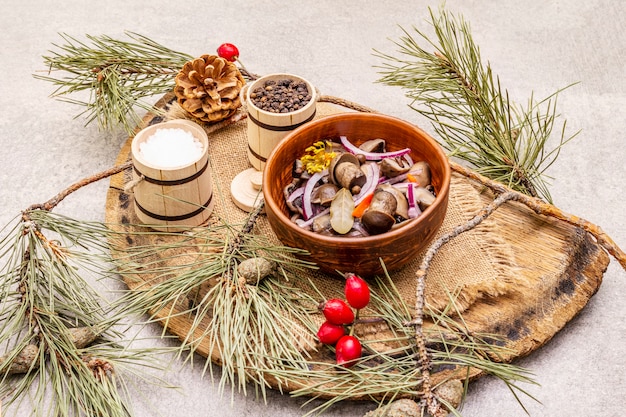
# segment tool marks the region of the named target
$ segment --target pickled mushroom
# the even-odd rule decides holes
[[[425,161],[414,162],[410,155],[411,150],[407,148],[389,152],[384,139],[370,139],[358,147],[340,135],[340,143],[327,140],[325,150],[332,148],[332,154],[327,156],[323,170],[311,172],[304,168],[302,159],[295,161],[292,167],[292,182],[284,188],[283,193],[293,221],[301,228],[328,236],[365,236],[384,233],[409,223],[435,202],[436,196],[431,180],[430,165]]]
[[[418,205],[422,211],[431,206],[434,202],[436,198],[427,188],[423,187],[418,187],[413,190],[415,200]]]
[[[385,152],[386,140],[378,138],[376,139],[367,140],[358,147],[365,152],[372,152],[381,153]]]
[[[324,214],[326,215],[317,216],[314,220],[311,226],[311,230],[317,233],[324,234],[331,234],[332,228],[330,220],[331,218],[329,214]]]
[[[332,159],[329,168],[329,175],[332,182],[340,187],[348,189],[353,194],[358,194],[366,181],[366,177],[360,167],[360,163],[355,155],[348,153],[343,153]]]
[[[306,172],[305,166],[301,160],[302,159],[296,159],[293,164],[292,167],[292,176],[294,179],[299,178],[303,175],[302,174]]]
[[[377,188],[374,193],[372,200],[369,207],[364,213],[361,219],[362,224],[369,233],[374,234],[378,234],[383,233],[391,229],[396,220],[394,216],[397,206],[397,200],[393,194],[380,188]]]
[[[411,169],[409,162],[403,157],[397,157],[393,158],[386,158],[380,161],[380,168],[383,175],[390,178],[406,173]]]
[[[431,184],[431,174],[430,167],[428,163],[424,161],[421,161],[414,163],[410,170],[411,175],[416,179],[419,187],[426,187]]]
[[[287,206],[291,212],[302,214],[303,210],[302,203],[303,203],[302,199],[304,187],[297,188],[296,182],[295,181],[287,185],[283,190]]]
[[[311,202],[315,204],[319,204],[322,206],[327,207],[330,205],[338,190],[338,187],[334,184],[330,183],[326,183],[316,188],[312,196]]]
[[[387,184],[382,184],[377,187],[389,192],[394,196],[396,200],[397,206],[393,214],[402,217],[402,219],[408,219],[409,217],[408,211],[409,207],[408,201],[406,197],[403,192],[391,185]]]

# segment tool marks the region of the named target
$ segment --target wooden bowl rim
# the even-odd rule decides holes
[[[436,151],[437,156],[443,163],[443,175],[440,189],[434,204],[428,208],[417,218],[410,220],[404,225],[381,234],[359,237],[329,236],[317,233],[301,228],[285,215],[271,196],[269,190],[271,186],[271,180],[268,175],[263,175],[262,186],[265,203],[276,217],[289,229],[293,232],[321,242],[327,245],[336,245],[348,242],[352,243],[359,242],[366,244],[379,243],[388,240],[392,241],[404,235],[406,231],[416,227],[441,205],[447,203],[451,176],[451,170],[447,156],[439,144],[428,134],[417,126],[396,117],[382,114],[370,113],[342,113],[323,117],[299,127],[282,139],[272,152],[266,162],[265,171],[274,163],[277,156],[288,145],[291,138],[310,128],[310,126],[323,123],[331,123],[348,119],[376,119],[394,124],[402,124],[420,134]]]

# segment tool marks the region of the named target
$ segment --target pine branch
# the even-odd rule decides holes
[[[565,121],[555,148],[548,149],[549,139],[558,116],[556,112],[557,97],[562,89],[543,100],[537,101],[531,96],[525,108],[513,103],[488,64],[483,64],[478,46],[474,43],[469,25],[460,17],[456,17],[442,8],[437,16],[431,9],[430,14],[436,40],[432,40],[423,32],[414,27],[415,34],[426,44],[421,47],[413,34],[404,29],[404,36],[394,43],[398,48],[399,57],[376,51],[376,55],[383,60],[380,70],[381,77],[378,82],[406,89],[406,96],[412,99],[411,107],[432,122],[434,128],[449,155],[465,161],[482,174],[528,195],[551,201],[545,171],[555,161],[562,146],[577,135],[565,136]]]
[[[142,100],[148,97],[169,92],[174,86],[174,78],[185,63],[193,58],[189,55],[170,49],[136,33],[126,32],[131,41],[117,40],[107,36],[86,36],[89,42],[84,42],[65,34],[61,35],[66,44],[62,45],[54,45],[59,51],[50,51],[51,55],[44,57],[44,61],[49,68],[48,75],[35,75],[35,78],[51,82],[57,87],[52,95],[65,101],[85,107],[84,113],[88,124],[95,120],[101,128],[108,129],[120,124],[130,134],[139,123],[140,119],[135,110],[135,106],[148,111],[156,111],[155,107]],[[87,91],[90,95],[87,100],[68,98],[68,95]],[[58,78],[52,75],[52,71],[60,71]]]
[[[412,311],[398,291],[389,275],[385,273],[383,277],[377,277],[375,284],[370,286],[372,298],[368,307],[368,323],[379,322],[393,335],[379,339],[361,339],[366,353],[355,365],[349,368],[324,362],[308,361],[308,368],[284,366],[280,357],[268,357],[267,360],[276,365],[270,374],[284,379],[297,381],[302,387],[292,391],[290,395],[311,397],[307,404],[316,399],[323,401],[307,412],[306,416],[321,414],[335,404],[349,399],[364,398],[386,403],[402,398],[415,399],[424,410],[434,411],[445,410],[445,415],[460,403],[464,392],[460,392],[452,407],[446,406],[440,396],[440,388],[454,379],[442,382],[436,387],[429,386],[430,368],[442,367],[458,369],[457,378],[470,368],[477,369],[500,378],[515,391],[523,391],[518,387],[517,382],[533,382],[527,372],[516,366],[492,361],[506,349],[493,344],[497,337],[490,335],[473,334],[467,328],[458,312],[437,311],[424,307],[425,315],[429,321],[417,337],[411,330]],[[312,333],[316,331],[318,326],[311,315],[299,317]],[[375,347],[382,343],[384,351]],[[381,417],[387,414],[372,414]],[[326,345],[323,349],[333,349]],[[455,305],[452,298],[450,305]]]
[[[130,417],[129,398],[125,387],[139,372],[126,366],[128,352],[133,352],[133,363],[146,366],[158,354],[165,352],[155,348],[132,349],[125,337],[114,328],[129,315],[122,310],[114,311],[103,297],[85,279],[84,274],[92,274],[104,278],[111,278],[111,272],[104,265],[110,262],[108,240],[113,232],[106,225],[96,222],[82,222],[51,213],[52,209],[67,196],[82,187],[120,171],[125,166],[113,168],[82,180],[70,186],[45,203],[32,205],[1,232],[6,233],[0,243],[3,264],[0,268],[0,345],[6,351],[0,358],[0,399],[5,407],[16,409],[30,401],[34,416],[54,415],[61,417],[97,416]]]
[[[150,312],[166,329],[170,320],[177,316],[192,317],[191,324],[181,343],[179,354],[189,360],[202,344],[208,352],[204,370],[212,372],[211,357],[219,357],[222,372],[218,387],[223,391],[227,386],[247,392],[247,384],[252,382],[264,397],[268,378],[274,372],[266,358],[279,357],[283,366],[295,366],[305,372],[306,364],[305,351],[313,347],[313,335],[296,331],[300,326],[289,317],[302,317],[317,304],[299,289],[285,284],[301,269],[315,267],[310,263],[298,260],[292,255],[303,251],[274,245],[263,236],[252,233],[263,205],[259,205],[242,226],[235,226],[223,222],[206,229],[199,228],[187,232],[184,238],[154,246],[120,249],[117,264],[119,274],[146,277],[146,283],[135,288],[119,301],[125,310],[139,313]],[[156,252],[163,254],[172,253],[172,259],[181,252],[194,255],[189,263],[181,263],[180,259],[172,266],[167,255],[162,258],[163,262],[147,263],[143,257]],[[271,272],[261,274],[262,268],[253,266],[250,278],[241,267],[247,262],[261,259],[275,267]]]

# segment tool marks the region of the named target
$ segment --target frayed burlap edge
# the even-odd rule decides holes
[[[512,248],[498,233],[498,226],[496,218],[488,218],[483,223],[466,233],[480,245],[480,251],[464,250],[462,247],[468,236],[459,236],[455,239],[462,241],[457,243],[453,241],[447,245],[456,247],[443,247],[438,255],[439,259],[433,262],[438,267],[432,267],[428,276],[425,299],[428,306],[440,310],[447,308],[449,304],[453,302],[454,311],[461,313],[478,301],[485,298],[493,298],[517,291],[524,286],[524,282],[520,278],[519,268],[516,264]],[[480,197],[481,189],[466,178],[458,174],[454,173],[452,177],[450,211],[458,207],[464,221],[468,220],[480,211],[486,204]],[[489,265],[492,271],[481,270],[478,277],[471,267],[468,272],[471,276],[461,274],[463,268],[459,268],[460,274],[455,276],[443,276],[437,271],[454,250],[461,250],[465,256],[470,257],[467,264],[475,264],[476,258],[480,256],[485,257],[479,262],[484,267],[485,260]],[[457,225],[444,224],[434,241]]]

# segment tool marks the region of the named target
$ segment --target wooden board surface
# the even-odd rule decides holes
[[[516,273],[516,287],[496,296],[485,295],[477,298],[464,311],[463,318],[472,332],[492,333],[499,336],[509,352],[502,357],[502,361],[511,361],[518,357],[529,354],[547,342],[584,307],[599,287],[609,262],[608,256],[589,234],[580,229],[554,219],[538,215],[519,203],[511,202],[498,209],[492,217],[498,228],[494,232],[508,248],[509,260]],[[106,215],[107,222],[128,226],[137,221],[133,211],[132,194],[123,190],[130,172],[122,172],[112,178],[107,196]],[[186,336],[191,326],[192,318],[177,315],[168,321],[168,330],[182,339]],[[126,239],[127,246],[156,244],[155,240],[164,238],[148,234],[140,235],[133,234]],[[152,277],[132,276],[123,276],[130,290],[146,282]],[[473,184],[485,206],[492,201],[493,196],[478,184]],[[325,104],[319,116],[345,111],[343,107]],[[130,139],[118,155],[118,164],[129,161]],[[144,121],[145,124],[156,123],[162,119],[149,114]],[[207,346],[201,344],[197,352],[205,356],[210,355]],[[245,122],[240,122],[226,129],[245,129]],[[210,360],[219,364],[221,359],[215,352]],[[155,260],[172,255],[155,253]],[[160,103],[163,107],[171,97],[166,96]],[[473,254],[468,253],[463,256],[471,262]],[[153,312],[160,318],[165,318],[164,312]],[[299,388],[295,385],[289,388]]]

